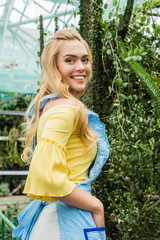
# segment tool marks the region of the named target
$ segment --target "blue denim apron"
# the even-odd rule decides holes
[[[91,213],[87,211],[71,206],[59,201],[56,201],[56,205],[58,218],[60,229],[61,236],[61,240],[106,240],[105,227],[101,227],[97,228],[94,221]],[[100,138],[98,141],[98,149],[96,157],[89,170],[89,177],[78,185],[77,186],[83,190],[91,194],[91,185],[92,181],[96,179],[100,173],[109,155],[109,145],[106,133],[104,124],[99,120],[98,115],[91,111],[87,109],[88,121],[90,126],[93,130]],[[19,214],[18,219],[19,225],[14,229],[13,233],[13,237],[17,237],[23,240],[29,240],[29,237],[34,224],[44,206],[51,203],[38,200],[34,200]],[[51,94],[42,98],[40,105],[40,114],[47,102],[51,99],[62,97],[57,94]],[[33,116],[34,112],[34,104],[30,110],[29,115]],[[32,146],[34,150],[36,144],[34,138]]]

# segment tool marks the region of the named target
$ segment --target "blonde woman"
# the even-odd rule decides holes
[[[109,149],[108,141],[105,132],[104,126],[99,120],[97,114],[88,110],[78,99],[84,92],[92,72],[92,59],[91,52],[87,44],[78,33],[70,29],[64,29],[56,32],[45,47],[41,56],[42,70],[42,82],[40,91],[29,107],[27,112],[26,145],[22,156],[25,161],[30,161],[30,167],[25,186],[24,193],[34,199],[20,214],[18,218],[19,222],[19,226],[13,231],[13,236],[26,240],[81,240],[85,239],[100,240],[106,239],[105,235],[104,216],[104,210],[103,205],[99,199],[91,195],[91,183],[99,174],[104,164],[108,157]]]

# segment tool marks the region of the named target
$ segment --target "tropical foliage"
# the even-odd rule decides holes
[[[102,16],[105,12],[107,8],[107,3],[103,7],[101,1],[94,1],[89,7],[91,12],[87,9],[89,16],[93,13],[94,19],[90,23],[89,28],[93,28],[92,33],[90,29],[90,39],[93,56],[93,79],[91,83],[92,89],[87,90],[87,94],[83,100],[92,109],[99,113],[101,120],[105,123],[110,144],[110,157],[100,176],[93,185],[93,191],[95,195],[101,199],[105,206],[107,233],[108,239],[123,239],[127,240],[134,239],[158,239],[160,232],[160,226],[158,218],[160,213],[160,194],[158,185],[160,178],[160,168],[159,164],[160,154],[160,119],[159,115],[160,95],[160,67],[159,63],[160,57],[160,49],[159,44],[160,32],[152,13],[152,3],[148,1],[136,7],[132,13],[134,0],[128,0],[125,9],[120,9],[118,2],[115,0],[108,20],[103,20]],[[85,11],[83,7],[83,1],[81,1],[81,25],[86,25],[85,15]],[[82,32],[85,39],[88,40],[88,35]]]
[[[21,159],[21,154],[23,147],[23,142],[19,141],[18,142],[18,138],[22,136],[23,122],[24,120],[22,116],[18,116],[0,115],[0,136],[7,137],[9,138],[6,140],[1,141],[0,156],[0,168],[3,169],[13,168],[17,170],[21,167],[25,165],[24,164]],[[27,96],[20,99],[17,99],[11,102],[6,103],[2,105],[1,106],[1,110],[9,111],[26,111],[28,105],[31,100],[31,96]]]
[[[119,35],[119,30],[120,24],[124,18],[124,10],[119,8],[117,1],[113,1],[113,10],[109,14],[109,20],[101,21],[101,38],[103,45],[101,52],[104,72],[103,73],[104,84],[101,88],[105,87],[106,93],[103,97],[102,107],[103,113],[100,112],[101,120],[106,123],[107,132],[111,149],[110,158],[101,175],[94,185],[94,193],[103,201],[106,211],[106,218],[107,234],[110,239],[138,239],[157,239],[160,234],[160,226],[158,218],[160,211],[160,194],[159,190],[160,170],[159,160],[160,160],[160,116],[158,111],[160,103],[160,67],[159,63],[160,57],[160,50],[159,43],[160,33],[151,12],[151,6],[148,1],[135,8],[127,27],[127,31],[122,42],[122,36]]]

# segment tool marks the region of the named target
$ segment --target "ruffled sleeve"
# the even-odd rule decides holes
[[[24,191],[23,192],[36,199],[40,199],[45,201],[52,200],[46,197],[60,197],[65,196],[72,192],[76,185],[67,178],[68,174],[67,162],[66,155],[67,151],[65,146],[73,130],[75,113],[75,107],[69,106],[64,106],[59,106],[53,107],[51,108],[44,124],[42,120],[42,126],[40,126],[40,131],[41,133],[37,140],[37,145],[34,151]]]

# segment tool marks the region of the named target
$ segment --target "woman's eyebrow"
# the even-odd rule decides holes
[[[67,55],[63,56],[63,59],[65,57],[69,57],[67,56],[72,57],[78,57],[76,55],[70,54],[65,54]],[[87,53],[86,55],[81,56],[83,57],[88,57]]]

